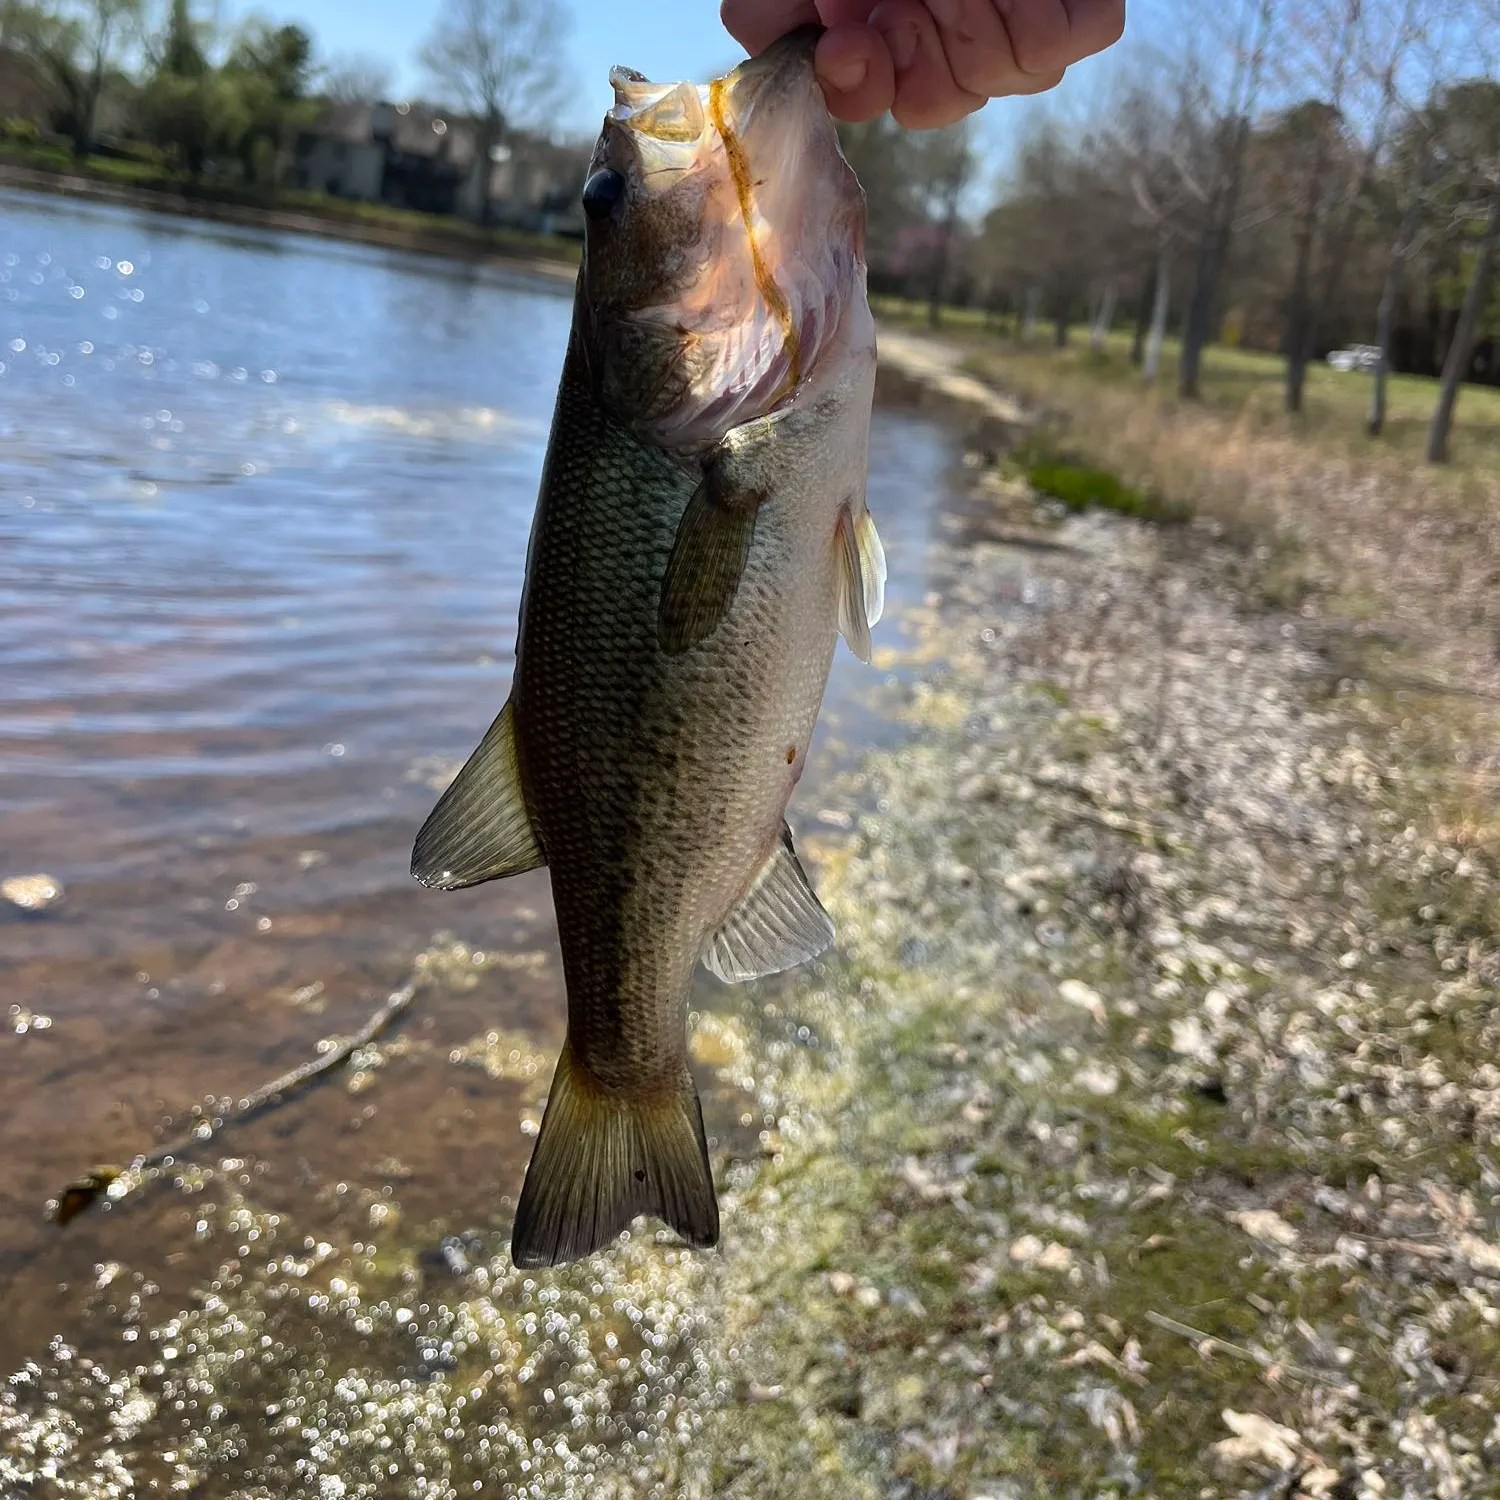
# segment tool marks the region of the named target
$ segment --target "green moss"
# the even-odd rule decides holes
[[[1058,502],[1075,514],[1100,508],[1158,524],[1182,523],[1192,517],[1192,507],[1184,502],[1132,487],[1112,471],[1058,448],[1056,434],[1044,431],[1031,437],[1014,455],[1014,465],[1035,493]]]

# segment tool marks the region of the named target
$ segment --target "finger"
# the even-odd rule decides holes
[[[1011,52],[1022,73],[1041,74],[1063,68],[1076,59],[1071,53],[1072,39],[1069,12],[1062,0],[991,0],[1010,39]]]
[[[931,129],[950,124],[981,107],[985,99],[962,88],[953,78],[935,22],[926,7],[917,0],[880,0],[871,13],[870,26],[883,35],[895,66],[896,88],[892,116],[906,128]]]
[[[877,0],[817,0],[818,14],[824,25],[830,29],[847,24],[865,24]]]
[[[927,0],[927,5],[937,24],[942,46],[953,77],[958,86],[976,95],[987,98],[1022,92],[1025,77],[1013,54],[1010,37],[991,0]]]
[[[802,24],[818,22],[820,18],[814,0],[738,0],[722,0],[720,13],[722,23],[731,36],[753,57],[789,31]]]
[[[853,122],[868,120],[889,110],[895,101],[895,69],[888,46],[880,33],[864,25],[844,25],[831,28],[819,41],[815,56],[815,68],[831,113],[837,118]]]
[[[1051,72],[1036,74],[1020,74],[1017,83],[1008,91],[1012,96],[1034,95],[1044,93],[1056,87],[1065,76],[1065,69],[1058,69]]]
[[[1021,72],[1038,75],[1054,73],[1115,43],[1124,31],[1125,0],[992,0],[1010,37],[1012,53]]]
[[[1126,0],[1062,0],[1069,14],[1074,56],[1064,62],[1063,66],[1105,50],[1120,40],[1126,24]]]

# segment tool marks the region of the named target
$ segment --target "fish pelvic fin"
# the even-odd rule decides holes
[[[883,614],[887,568],[883,549],[872,517],[863,503],[850,501],[841,508],[836,526],[835,543],[838,555],[839,577],[838,627],[850,648],[862,661],[869,663],[873,653],[870,631]]]
[[[719,1238],[719,1217],[699,1099],[690,1073],[685,1066],[678,1087],[641,1099],[612,1092],[591,1074],[566,1042],[559,1058],[541,1128],[518,1205],[511,1240],[512,1261],[519,1267],[546,1267],[574,1261],[606,1245],[642,1214],[656,1215],[696,1248],[712,1247]]]
[[[726,983],[739,983],[795,967],[827,950],[835,937],[833,923],[819,901],[796,854],[790,830],[784,823],[781,836],[746,895],[705,945],[701,960],[717,978]]]
[[[446,890],[458,889],[535,869],[545,862],[525,806],[515,742],[514,709],[509,700],[451,785],[446,790],[416,837],[410,872],[424,887]]]

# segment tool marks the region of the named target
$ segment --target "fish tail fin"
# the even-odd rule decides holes
[[[719,1220],[698,1094],[686,1067],[677,1088],[641,1100],[612,1093],[589,1072],[566,1042],[559,1058],[541,1128],[518,1205],[511,1241],[512,1261],[519,1267],[553,1266],[577,1259],[607,1244],[641,1214],[656,1214],[695,1248],[717,1243]]]

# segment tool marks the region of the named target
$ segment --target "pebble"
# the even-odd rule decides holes
[[[1288,1248],[1297,1244],[1300,1237],[1298,1229],[1272,1210],[1247,1210],[1229,1214],[1228,1218],[1252,1237],[1264,1243]]]
[[[1107,1021],[1107,1013],[1105,1003],[1099,992],[1078,980],[1068,979],[1061,982],[1058,987],[1058,997],[1067,1003],[1087,1011],[1099,1026],[1104,1026]]]

